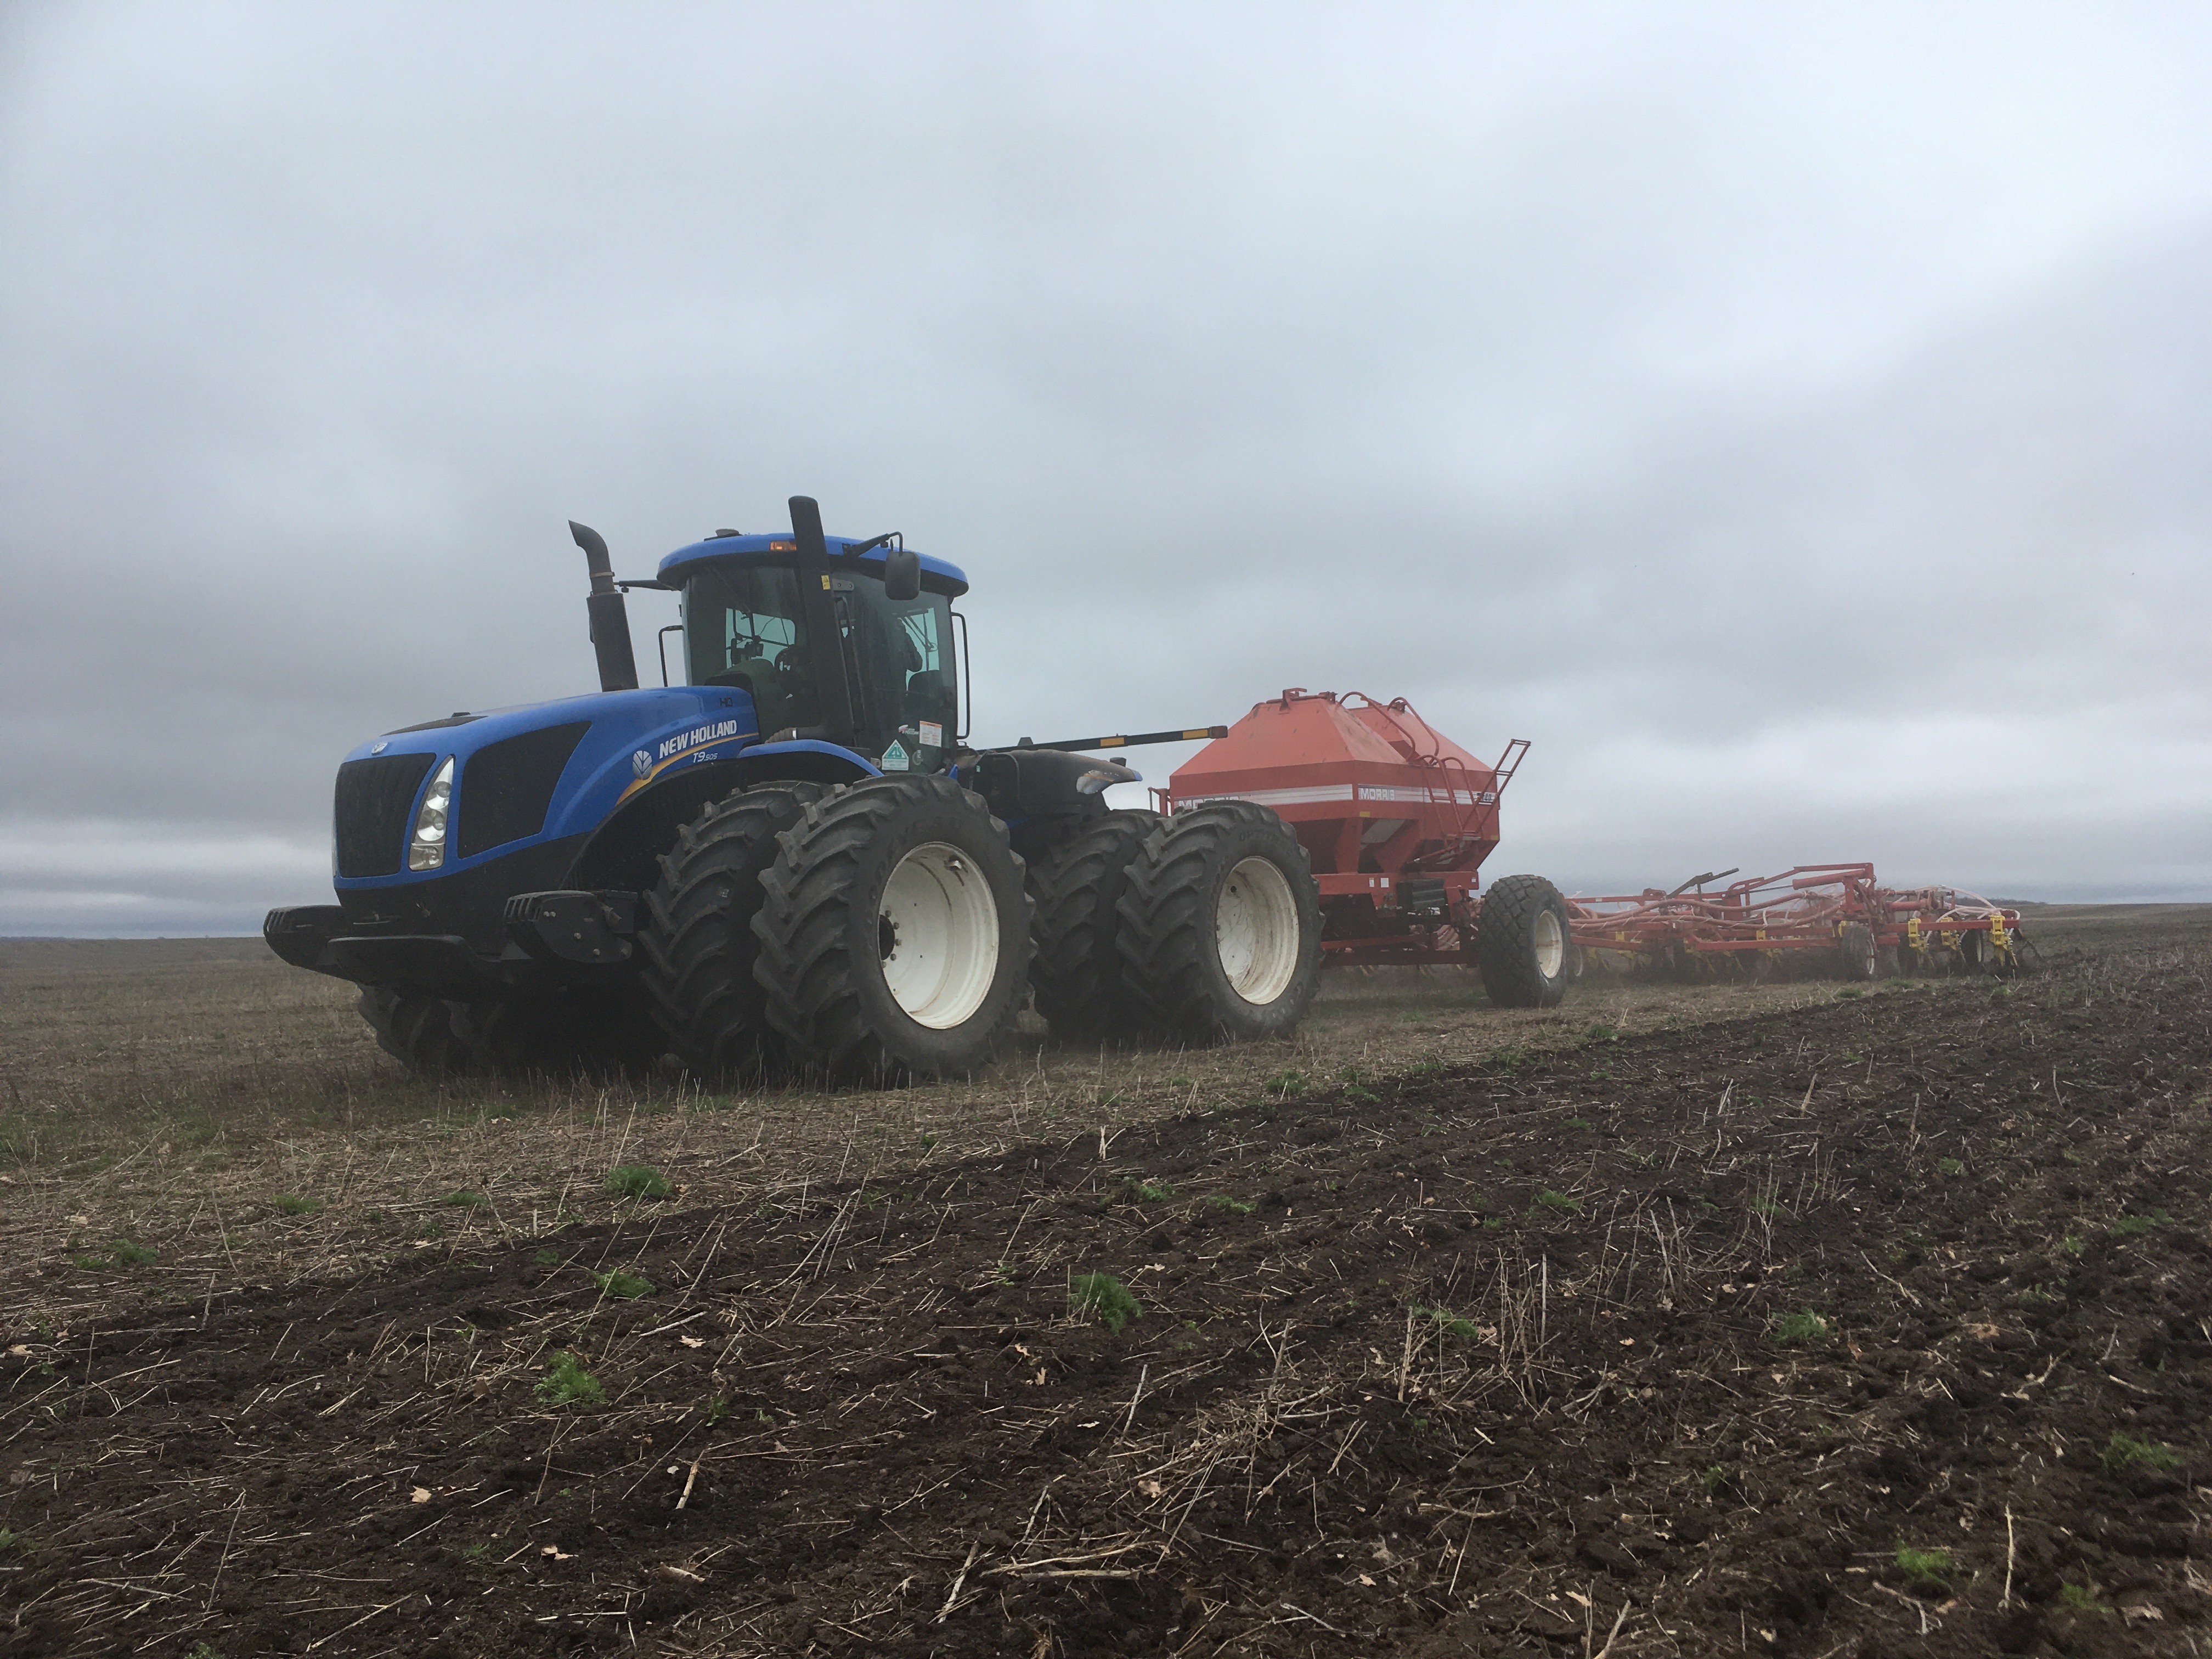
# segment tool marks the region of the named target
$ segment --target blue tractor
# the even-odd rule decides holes
[[[983,1063],[1030,999],[1061,1037],[1084,1042],[1286,1036],[1301,1019],[1319,971],[1321,915],[1304,850],[1266,807],[1230,800],[1175,814],[1108,809],[1104,790],[1139,774],[1082,751],[1219,734],[1219,728],[974,750],[965,742],[963,574],[890,536],[825,537],[816,502],[793,497],[788,535],[722,531],[665,556],[652,580],[617,581],[603,538],[572,523],[590,568],[589,618],[602,689],[598,695],[427,720],[363,743],[338,767],[334,811],[335,903],[271,910],[264,934],[284,961],[358,984],[361,1012],[385,1050],[419,1073],[567,1073],[678,1065],[702,1082],[796,1073],[833,1082],[878,1084],[968,1073]],[[685,684],[640,687],[623,595],[632,586],[678,592]]]

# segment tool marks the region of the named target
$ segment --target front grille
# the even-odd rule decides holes
[[[402,754],[343,763],[337,772],[334,811],[338,875],[348,878],[393,875],[401,870],[410,816],[422,781],[436,757],[424,754]]]
[[[547,810],[563,769],[590,725],[587,721],[540,729],[489,744],[467,758],[457,782],[457,851],[461,859],[538,833],[543,829]]]

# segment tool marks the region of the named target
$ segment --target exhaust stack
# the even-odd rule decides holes
[[[586,556],[592,585],[587,604],[591,638],[594,647],[603,692],[637,689],[639,683],[624,595],[612,577],[611,558],[603,537],[588,526],[569,520],[573,538]]]

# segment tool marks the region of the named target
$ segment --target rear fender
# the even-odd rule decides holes
[[[623,800],[585,842],[566,884],[581,889],[645,890],[659,879],[657,858],[674,843],[678,827],[696,817],[706,804],[746,787],[783,780],[839,784],[881,775],[877,768],[853,751],[817,740],[757,744],[730,758],[674,769]]]

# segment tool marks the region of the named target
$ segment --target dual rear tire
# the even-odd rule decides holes
[[[1320,970],[1321,913],[1306,854],[1287,826],[1267,808],[1225,800],[1166,817],[1143,811],[1111,812],[1040,860],[1030,881],[1037,908],[1036,1006],[1062,1042],[1174,1041],[1191,1043],[1288,1037],[1311,1001]]]

